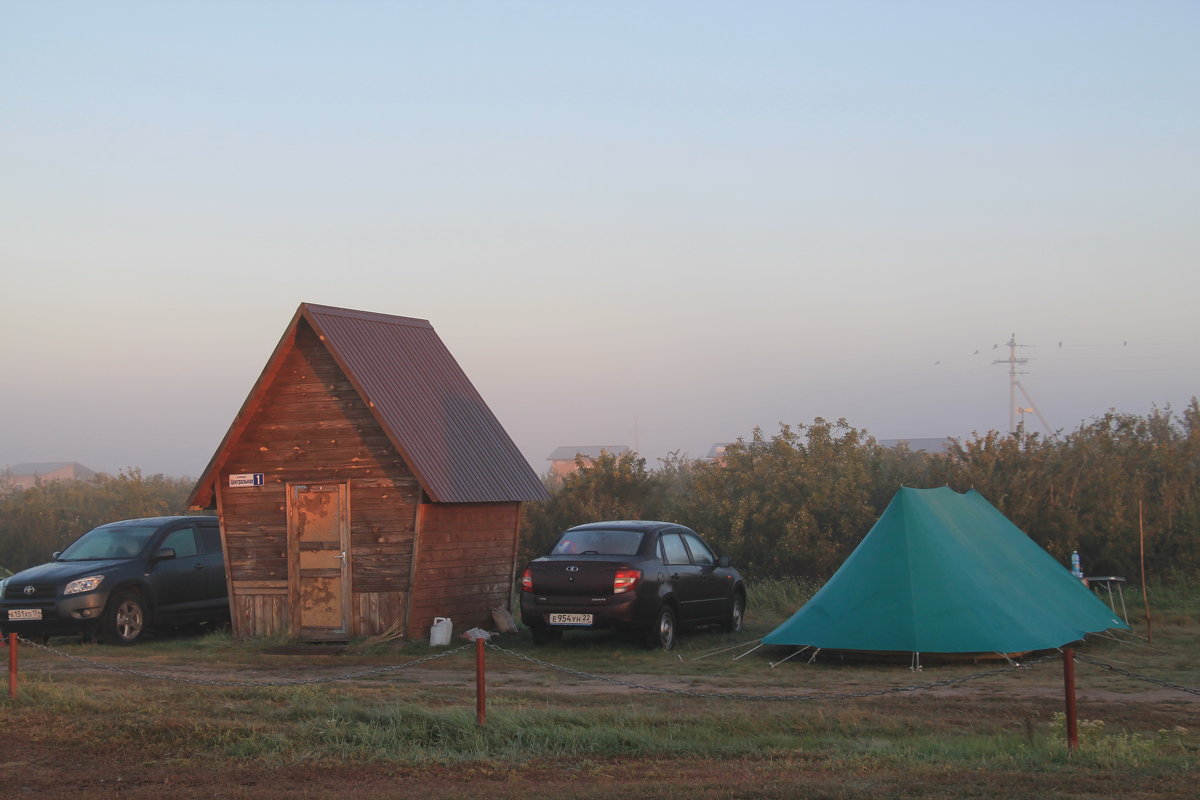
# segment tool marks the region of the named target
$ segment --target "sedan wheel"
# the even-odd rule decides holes
[[[125,593],[115,597],[106,612],[103,622],[105,640],[120,645],[131,645],[141,640],[147,632],[148,618],[143,602],[138,594]]]
[[[726,632],[739,633],[742,631],[744,622],[744,608],[745,602],[740,595],[735,595],[732,610],[728,621],[722,625],[722,629]]]
[[[647,631],[646,644],[649,649],[656,649],[660,648],[667,651],[672,650],[675,644],[676,630],[676,619],[674,609],[670,606],[664,606],[660,609],[657,619],[657,624]]]

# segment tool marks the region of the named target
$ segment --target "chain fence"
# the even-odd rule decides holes
[[[1084,655],[1076,654],[1075,659],[1088,664],[1123,676],[1157,685],[1166,688],[1195,695],[1200,695],[1200,689],[1188,687],[1147,676],[1130,670],[1124,669],[1103,661]]]
[[[359,679],[395,672],[447,658],[473,648],[469,644],[450,650],[415,659],[404,663],[366,669],[335,675],[300,678],[289,678],[264,681],[242,680],[210,680],[132,669],[89,659],[59,650],[42,643],[20,638],[21,644],[34,647],[67,660],[94,668],[137,677],[192,685],[222,687],[276,687],[309,685]]]
[[[696,698],[754,701],[794,702],[822,700],[854,699],[928,690],[965,683],[1033,666],[1060,658],[1061,653],[1054,653],[1023,663],[1012,663],[998,668],[952,678],[907,686],[849,692],[798,694],[751,694],[727,692],[708,692],[650,685],[586,672],[539,659],[489,643],[488,648],[505,655],[536,666],[556,671],[576,677],[649,692]]]
[[[1062,653],[1056,652],[1022,662],[1012,662],[996,668],[925,683],[848,692],[823,692],[804,694],[758,694],[723,691],[704,691],[654,685],[580,670],[543,660],[487,641],[487,649],[520,662],[577,678],[646,692],[701,699],[784,702],[855,699],[924,691],[958,685],[1033,667],[1060,658]],[[324,676],[263,680],[224,680],[197,678],[123,667],[82,657],[39,642],[20,638],[22,644],[88,667],[136,677],[191,685],[219,687],[279,687],[311,685],[361,679],[397,672],[451,657],[474,648],[473,643],[401,663]],[[1075,660],[1136,680],[1199,696],[1200,690],[1158,679],[1113,665],[1092,657],[1075,653]]]

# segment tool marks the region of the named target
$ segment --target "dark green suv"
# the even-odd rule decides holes
[[[229,621],[229,608],[224,560],[217,517],[208,516],[170,516],[127,520],[102,525],[82,535],[50,562],[18,572],[0,583],[0,623],[5,633],[15,632],[27,638],[41,640],[56,634],[99,634],[105,641],[125,645],[140,641],[155,627],[171,624]]]

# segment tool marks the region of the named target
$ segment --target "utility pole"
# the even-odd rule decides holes
[[[1023,422],[1024,414],[1031,411],[1037,416],[1048,436],[1053,436],[1053,431],[1028,393],[1018,379],[1018,375],[1027,373],[1016,369],[1028,363],[1028,358],[1018,357],[1016,351],[1018,347],[1027,347],[1017,344],[1014,332],[1006,344],[1009,349],[1009,358],[1002,360],[994,360],[992,364],[1009,364],[1010,389],[1009,408],[1009,434],[1015,434],[1017,430],[1017,415],[1020,414]],[[1028,403],[1028,408],[1017,406],[1017,393],[1018,389]]]
[[[1006,363],[1009,365],[1010,395],[1008,407],[1009,411],[1009,433],[1012,434],[1016,432],[1017,425],[1016,420],[1016,393],[1019,382],[1017,376],[1025,373],[1017,370],[1018,365],[1022,366],[1027,363],[1028,358],[1018,358],[1016,354],[1016,348],[1023,345],[1017,345],[1014,332],[1006,344],[1009,348],[1009,358],[1005,360],[994,360],[992,364],[1002,364]]]

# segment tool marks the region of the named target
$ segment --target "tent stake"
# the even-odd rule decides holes
[[[737,661],[749,654],[764,646],[760,643],[746,652],[731,659],[733,661]]]
[[[742,642],[730,646],[709,651],[693,658],[689,659],[691,661],[697,661],[712,656],[738,649],[746,646],[747,642]],[[761,646],[761,643],[754,648],[757,649],[757,646]]]
[[[770,663],[770,666],[772,669],[790,659],[802,653],[810,647],[806,646],[796,650],[791,654],[777,662]]]

